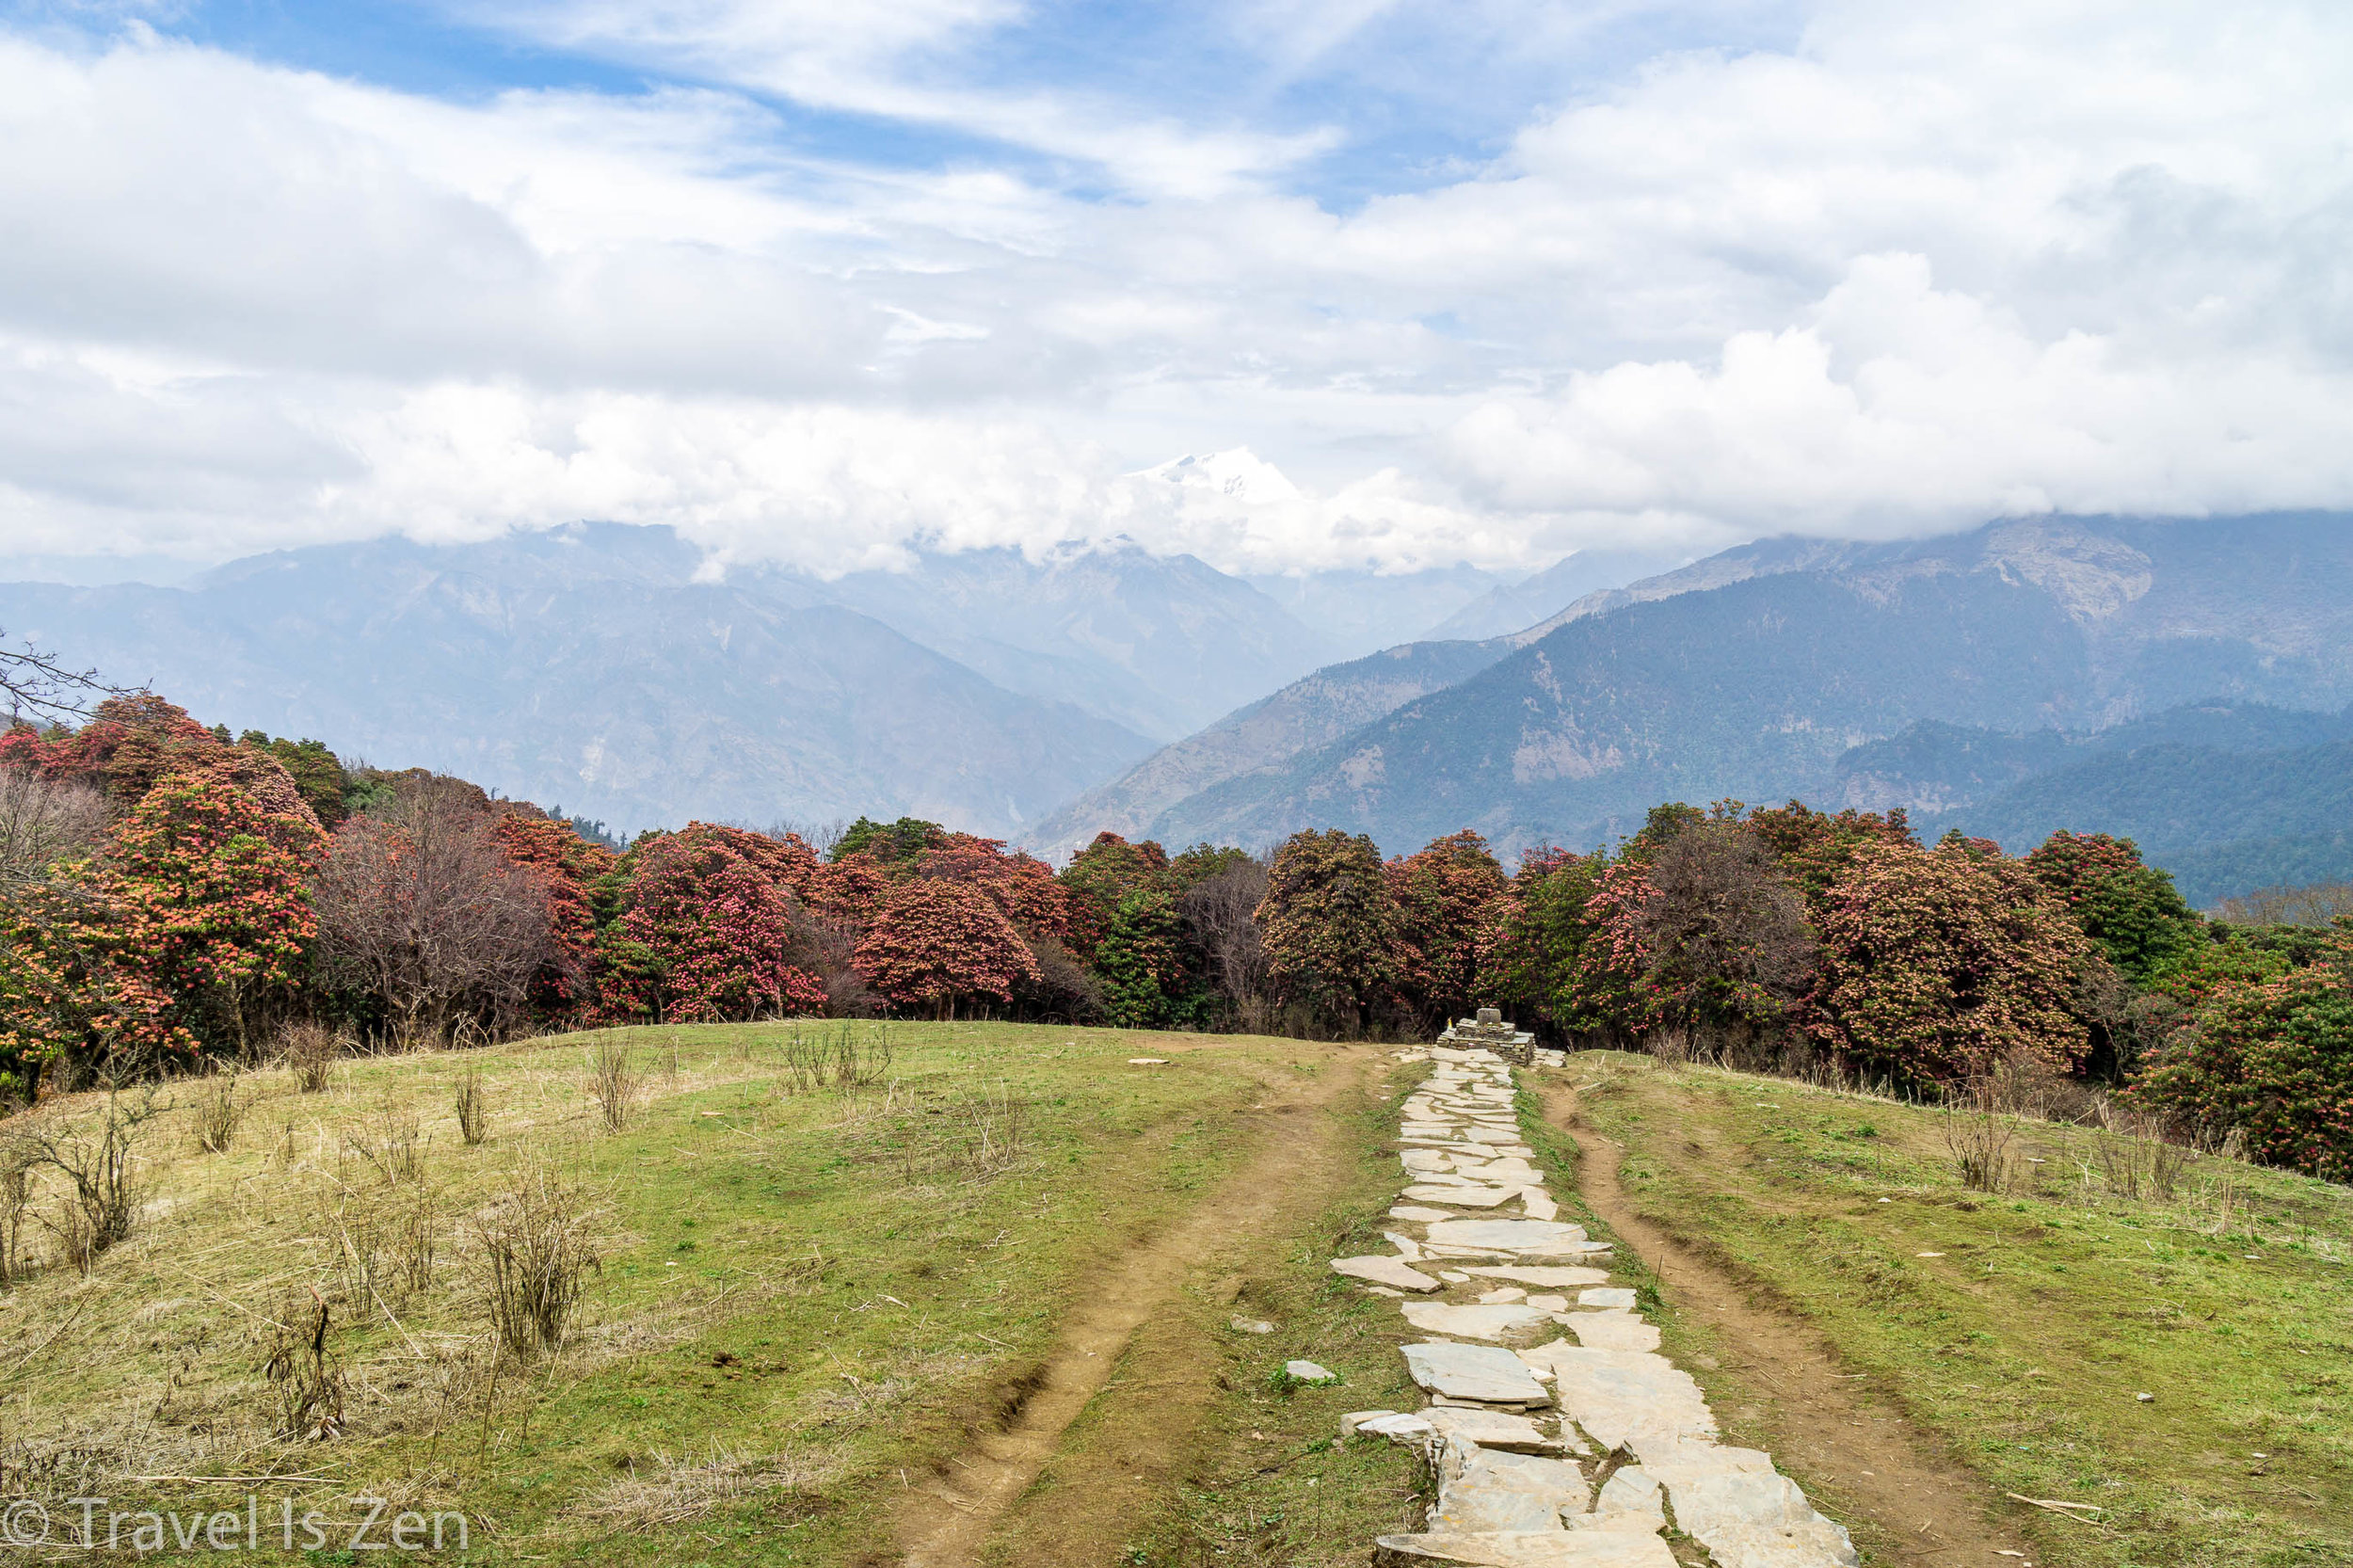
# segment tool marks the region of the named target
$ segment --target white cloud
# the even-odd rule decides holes
[[[1699,549],[1774,528],[1889,535],[2046,508],[2185,511],[2353,503],[2352,12],[2303,4],[1823,7],[1785,49],[1663,54],[1609,78],[1570,80],[1492,159],[1461,179],[1338,210],[1287,185],[1325,132],[1124,104],[1115,86],[991,87],[976,51],[1035,17],[995,0],[864,7],[617,3],[499,12],[533,36],[696,78],[630,94],[530,90],[460,104],[274,67],[136,31],[85,48],[0,35],[0,540],[17,549],[208,556],[395,528],[447,537],[587,518],[671,522],[729,557],[785,556],[828,569],[893,559],[910,541],[1031,547],[1122,533],[1238,568],[1539,563],[1587,542],[1652,541]],[[786,104],[947,128],[1106,171],[1112,199],[984,150],[922,167],[806,152]],[[1276,5],[1261,20],[1269,72],[1295,78],[1418,16],[1407,0]],[[1218,455],[1208,487],[1160,464],[1182,451]],[[1509,40],[1497,0],[1477,24]]]

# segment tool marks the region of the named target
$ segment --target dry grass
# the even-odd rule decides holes
[[[518,1164],[496,1199],[473,1217],[483,1291],[492,1329],[506,1350],[522,1362],[561,1347],[572,1323],[586,1274],[600,1265],[594,1227],[597,1214],[585,1191],[536,1161]]]
[[[2007,1190],[2010,1173],[2009,1146],[2016,1131],[2016,1120],[2002,1110],[2003,1098],[1995,1085],[1978,1080],[1957,1092],[1944,1105],[1943,1135],[1959,1178],[1966,1189],[1992,1193]]]
[[[600,1034],[591,1050],[589,1086],[608,1131],[618,1133],[625,1128],[635,1103],[640,1083],[632,1064],[628,1046],[616,1034]]]
[[[306,1296],[292,1296],[263,1327],[263,1374],[277,1393],[280,1412],[279,1435],[289,1439],[312,1442],[329,1441],[342,1433],[345,1396],[344,1372],[331,1343],[331,1307],[313,1291]]]
[[[570,1518],[605,1533],[655,1529],[700,1519],[719,1509],[767,1494],[814,1494],[827,1479],[826,1468],[789,1453],[752,1457],[716,1447],[698,1459],[691,1451],[676,1459],[662,1451],[629,1465],[628,1474],[594,1492],[568,1512]]]
[[[457,1127],[463,1143],[469,1146],[476,1146],[487,1141],[488,1127],[488,1096],[482,1073],[478,1066],[469,1066],[460,1073],[456,1084],[454,1102]]]
[[[280,1039],[280,1059],[301,1094],[321,1093],[328,1088],[335,1062],[346,1052],[349,1042],[336,1032],[315,1021],[303,1021],[288,1025]]]
[[[248,1106],[238,1096],[238,1076],[233,1068],[206,1079],[197,1090],[194,1108],[194,1128],[197,1144],[202,1151],[216,1154],[228,1152]]]

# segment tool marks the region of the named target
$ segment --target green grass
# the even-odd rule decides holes
[[[0,1295],[0,1387],[8,1417],[0,1477],[10,1495],[107,1495],[119,1510],[241,1506],[248,1487],[131,1478],[304,1474],[325,1480],[260,1486],[265,1518],[287,1493],[338,1519],[360,1492],[422,1510],[460,1509],[475,1520],[471,1562],[592,1558],[602,1563],[839,1563],[887,1554],[894,1495],[987,1421],[1049,1342],[1059,1309],[1093,1265],[1197,1196],[1237,1152],[1230,1120],[1298,1051],[1284,1041],[1225,1041],[1149,1070],[1125,1064],[1157,1042],[1134,1034],[985,1024],[893,1024],[888,1081],[868,1090],[784,1093],[778,1048],[790,1026],[629,1031],[645,1093],[624,1131],[605,1132],[587,1093],[585,1036],[456,1055],[354,1060],[328,1093],[301,1096],[282,1072],[248,1078],[256,1101],[228,1154],[199,1153],[183,1108],[149,1124],[142,1148],[156,1201],[135,1238],[104,1256],[88,1281],[52,1266]],[[559,1353],[493,1374],[466,1222],[521,1160],[552,1164],[595,1205],[602,1268],[586,1281],[581,1329]],[[393,1190],[352,1146],[384,1137],[388,1110],[420,1124],[425,1176],[446,1212],[440,1275],[427,1289],[356,1299],[338,1280],[336,1203],[351,1224]],[[346,1432],[328,1442],[282,1441],[261,1363],[268,1319],[316,1288],[329,1303],[349,1388]],[[473,1149],[457,1140],[451,1094],[462,1067],[480,1066],[491,1089],[492,1137]],[[88,1099],[44,1107],[40,1118],[88,1119]]]
[[[2130,1143],[2074,1127],[2024,1123],[2010,1146],[2018,1179],[1999,1193],[1968,1191],[1957,1178],[1940,1112],[1711,1070],[1660,1067],[1643,1058],[1591,1052],[1571,1060],[1586,1115],[1626,1150],[1621,1178],[1634,1206],[1826,1332],[1846,1360],[1957,1454],[1993,1492],[2097,1505],[2098,1527],[2031,1517],[2039,1561],[2063,1568],[2229,1568],[2353,1562],[2353,1190],[2217,1159],[2193,1162],[2170,1198],[2120,1196],[2107,1174],[2134,1155]],[[1705,1344],[1705,1332],[1667,1315],[1669,1351]]]

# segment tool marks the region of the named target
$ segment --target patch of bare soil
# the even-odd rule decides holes
[[[1243,1165],[1212,1189],[1180,1220],[1135,1244],[1095,1276],[1044,1364],[1005,1400],[999,1426],[907,1497],[898,1528],[907,1568],[972,1568],[983,1562],[990,1538],[1054,1457],[1066,1431],[1108,1383],[1144,1324],[1176,1307],[1179,1288],[1257,1240],[1278,1234],[1299,1210],[1315,1207],[1339,1167],[1336,1133],[1322,1109],[1359,1083],[1376,1053],[1367,1048],[1316,1046],[1325,1070],[1276,1088],[1245,1113],[1256,1145]],[[1120,1541],[1173,1477],[1190,1427],[1213,1400],[1220,1361],[1212,1346],[1196,1355],[1171,1354],[1157,1335],[1147,1355],[1130,1359],[1125,1374],[1137,1398],[1122,1406],[1121,1425],[1138,1425],[1133,1438],[1108,1431],[1057,1465],[1056,1485],[1023,1504],[1024,1563],[1093,1565],[1112,1561]]]
[[[1735,1388],[1734,1409],[1718,1413],[1753,1431],[1823,1512],[1846,1524],[1872,1561],[1925,1568],[2031,1560],[1996,1553],[2029,1551],[2023,1535],[2001,1522],[2008,1510],[1980,1480],[1849,1370],[1831,1343],[1800,1316],[1766,1303],[1710,1253],[1636,1209],[1618,1179],[1622,1149],[1577,1115],[1575,1089],[1562,1085],[1545,1090],[1547,1118],[1573,1132],[1582,1149],[1577,1184],[1589,1208],[1661,1276],[1660,1293],[1672,1306],[1707,1324],[1721,1347],[1720,1366],[1689,1368],[1715,1399],[1719,1383]]]

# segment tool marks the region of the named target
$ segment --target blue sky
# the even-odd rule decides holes
[[[826,570],[903,560],[905,551],[1130,536],[1239,569],[1536,568],[1579,547],[1699,551],[1774,530],[1887,537],[2043,510],[2185,512],[2353,504],[2352,15],[2329,4],[1995,0],[1962,12],[1871,4],[1539,5],[1513,0],[1304,0],[1143,7],[972,0],[491,0],[373,5],[0,3],[1,210],[0,542],[22,555],[187,561],[390,530],[456,538],[590,518],[672,523],[723,557],[792,559]]]

